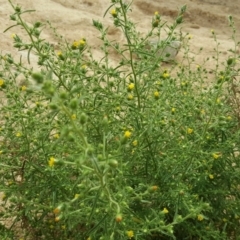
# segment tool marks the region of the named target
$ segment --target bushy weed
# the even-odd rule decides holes
[[[182,42],[187,50],[188,45],[187,37],[180,33],[179,26],[183,20],[186,6],[182,7],[175,21],[171,24],[163,21],[159,13],[154,12],[147,35],[138,33],[136,25],[127,15],[132,6],[120,0],[113,1],[105,14],[111,17],[114,26],[122,31],[125,37],[125,43],[108,40],[107,30],[101,22],[93,20],[93,26],[98,29],[102,43],[101,49],[103,56],[101,60],[96,60],[91,50],[91,43],[84,37],[71,43],[60,39],[58,52],[48,41],[40,37],[46,25],[37,21],[31,25],[24,21],[23,14],[30,12],[10,3],[15,11],[10,17],[16,27],[21,27],[29,39],[24,41],[21,35],[13,35],[13,46],[20,51],[28,51],[29,63],[33,54],[37,56],[39,70],[14,58],[9,54],[1,55],[0,87],[1,95],[1,115],[0,141],[1,175],[0,188],[2,193],[1,220],[2,236],[9,240],[13,234],[21,236],[25,239],[134,239],[138,240],[153,239],[235,239],[239,236],[240,198],[239,141],[240,141],[238,101],[239,57],[234,49],[223,64],[218,63],[218,53],[216,52],[216,68],[210,73],[206,68],[207,62],[201,66],[194,66],[194,59],[189,58],[186,50],[182,64],[176,63],[168,49],[174,48],[173,42]],[[116,65],[111,61],[111,50],[117,54],[119,61]],[[232,40],[235,41],[234,21],[230,16],[229,21],[233,31]],[[152,38],[158,39],[154,46],[150,43]],[[12,225],[3,227],[6,221],[10,221]],[[212,84],[208,83],[208,78],[212,78]],[[217,43],[217,37],[213,31],[214,38]],[[166,65],[166,60],[171,62]],[[163,38],[163,32],[167,37]]]

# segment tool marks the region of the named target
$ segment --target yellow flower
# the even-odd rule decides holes
[[[168,78],[170,76],[168,72],[164,72],[162,76],[164,77],[162,78]]]
[[[134,83],[130,83],[128,86],[128,90],[130,90],[130,91],[134,89],[135,86]]]
[[[137,139],[136,141],[135,139],[132,143],[133,146],[136,147],[138,143]]]
[[[223,80],[224,78],[223,74],[222,76],[221,74],[219,77],[220,80]]]
[[[79,198],[80,194],[75,194],[74,198],[77,199]]]
[[[56,133],[56,135],[55,133],[53,137],[56,139],[58,139],[60,137],[58,133]]]
[[[84,38],[78,41],[74,41],[72,44],[72,49],[78,49],[76,48],[84,49],[82,48],[86,45],[86,41]],[[59,56],[59,57],[63,54],[57,56]]]
[[[24,84],[21,88],[22,91],[25,91],[27,88]]]
[[[121,109],[120,105],[119,107],[118,105],[116,108],[116,111],[120,111]]]
[[[192,128],[188,128],[187,131],[188,134],[192,134],[193,133],[193,129]]]
[[[160,13],[157,11],[155,11],[154,15],[158,15]]]
[[[117,17],[117,10],[116,9],[112,9],[110,12],[111,14],[114,18]]]
[[[160,94],[158,91],[155,91],[154,94],[154,96],[156,99],[159,98]]]
[[[212,155],[214,159],[218,159],[221,155],[220,153],[213,153]]]
[[[201,214],[200,213],[197,217],[198,221],[202,221],[204,218],[205,217]]]
[[[17,35],[13,33],[12,35],[11,33],[11,37],[13,40],[16,36]]]
[[[134,237],[134,232],[131,230],[126,232],[129,239],[130,239]]]
[[[131,132],[127,130],[126,132],[125,130],[124,137],[126,138],[130,138],[132,133]]]
[[[58,51],[57,54],[59,57],[62,56],[62,51]]]
[[[59,222],[61,218],[58,216],[56,217],[55,218],[55,222]]]
[[[187,86],[188,83],[185,81],[184,80],[181,84],[182,87]]]
[[[172,108],[171,111],[173,113],[175,113],[176,109],[174,108]]]
[[[167,208],[164,208],[162,212],[165,214],[167,214],[169,212]]]
[[[133,95],[131,94],[128,95],[128,100],[132,100],[133,99]]]
[[[85,39],[81,39],[79,42],[80,47],[81,46],[85,46],[86,44],[86,40]]]
[[[214,175],[210,174],[209,173],[209,178],[212,179],[214,179]]]
[[[79,42],[78,41],[74,41],[72,45],[75,49],[76,48],[79,46]]]
[[[54,157],[50,157],[49,161],[48,162],[49,167],[54,167],[56,161]]]
[[[71,117],[72,120],[75,120],[76,118],[76,114],[72,114]]]
[[[4,84],[4,80],[2,79],[0,79],[0,86],[1,88]]]
[[[55,215],[59,214],[61,212],[61,208],[62,208],[60,204],[59,206],[54,209],[53,212]]]
[[[22,135],[22,133],[21,132],[17,132],[16,135],[17,137],[21,137]]]

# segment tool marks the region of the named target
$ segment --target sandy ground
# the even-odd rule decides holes
[[[236,39],[240,42],[240,0],[170,0],[166,1],[142,0],[133,0],[131,17],[133,21],[137,23],[137,27],[138,31],[144,34],[150,30],[152,16],[156,10],[161,14],[163,20],[167,20],[171,24],[182,5],[187,4],[188,9],[184,17],[184,22],[178,29],[185,33],[189,33],[192,38],[190,41],[190,51],[193,57],[202,46],[203,50],[202,53],[196,57],[196,64],[200,64],[208,57],[213,55],[216,44],[213,39],[211,30],[215,31],[218,41],[220,44],[219,48],[222,52],[221,59],[226,59],[228,54],[228,50],[234,46],[231,36],[232,32],[228,23],[228,16],[233,15],[237,31]],[[96,58],[100,57],[99,47],[100,43],[99,34],[92,25],[92,19],[98,20],[104,23],[104,25],[109,27],[109,35],[110,39],[123,39],[120,30],[115,28],[110,17],[110,13],[103,18],[104,13],[110,4],[111,0],[81,0],[77,1],[73,0],[12,0],[14,4],[18,3],[24,9],[35,9],[36,12],[25,15],[25,19],[30,23],[37,21],[45,22],[48,19],[61,35],[69,41],[77,40],[84,37],[92,47]],[[0,51],[3,53],[11,53],[14,57],[20,54],[27,55],[24,52],[18,53],[12,46],[11,34],[18,33],[21,37],[20,28],[14,28],[3,34],[5,29],[13,24],[9,19],[9,15],[14,12],[7,0],[0,0]],[[43,37],[53,44],[57,44],[52,31],[46,28],[43,32]],[[183,48],[175,59],[180,62],[184,53]],[[215,62],[208,61],[209,68],[214,67]]]

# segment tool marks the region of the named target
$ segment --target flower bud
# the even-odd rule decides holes
[[[111,160],[109,160],[108,165],[113,168],[117,168],[118,166],[118,161],[113,159]]]
[[[40,73],[32,73],[32,77],[38,84],[43,83],[44,79],[43,75]]]
[[[122,220],[122,215],[121,214],[117,214],[115,218],[116,222],[120,223]]]
[[[72,110],[75,110],[77,108],[78,102],[76,98],[75,98],[71,100],[69,105]]]
[[[87,121],[87,115],[84,113],[82,113],[80,117],[80,122],[83,126]]]

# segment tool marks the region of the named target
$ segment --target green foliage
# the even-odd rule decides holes
[[[3,193],[1,222],[12,219],[12,228],[16,234],[23,235],[27,239],[142,239],[235,239],[239,235],[240,199],[239,193],[240,183],[240,167],[239,154],[240,138],[237,87],[239,72],[236,51],[219,68],[217,53],[212,85],[205,82],[210,76],[204,65],[193,69],[194,60],[185,55],[188,65],[184,64],[176,65],[173,60],[167,70],[164,66],[165,49],[171,47],[172,42],[178,40],[177,27],[183,21],[186,6],[182,7],[174,23],[170,25],[162,20],[157,11],[149,24],[152,28],[146,36],[140,35],[127,15],[131,6],[120,0],[115,0],[105,14],[110,14],[114,25],[122,30],[127,41],[123,44],[107,39],[107,30],[102,23],[94,20],[92,25],[99,30],[102,41],[101,49],[104,57],[98,62],[92,54],[90,44],[85,38],[71,43],[60,42],[60,52],[40,36],[44,26],[40,21],[30,25],[23,20],[22,16],[25,12],[18,6],[12,5],[15,12],[10,17],[16,25],[22,27],[29,37],[29,42],[24,41],[19,35],[13,35],[14,47],[20,50],[27,50],[29,63],[31,54],[37,55],[40,71],[34,71],[31,67],[13,59],[10,53],[1,57],[0,87],[1,95],[1,121],[0,140],[1,174],[0,189]],[[111,53],[113,49],[118,55],[120,61],[116,64],[111,62]],[[148,46],[151,36],[160,39],[156,47]],[[167,32],[167,38],[162,41],[162,32]],[[23,84],[19,86],[19,78],[25,79]],[[229,24],[234,27],[233,20]]]

